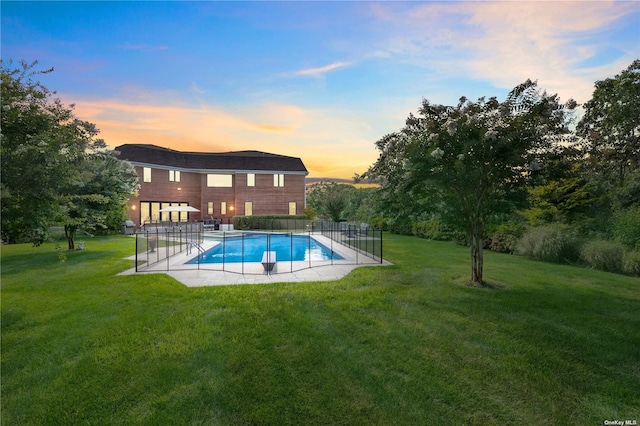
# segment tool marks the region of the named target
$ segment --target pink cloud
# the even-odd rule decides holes
[[[351,62],[335,62],[325,66],[300,70],[285,74],[287,75],[292,76],[320,76],[328,72],[351,65]]]
[[[79,118],[95,123],[100,131],[100,135],[111,148],[126,143],[148,143],[179,150],[220,152],[238,150],[258,150],[299,157],[304,161],[312,177],[326,177],[351,178],[356,173],[362,173],[376,160],[377,154],[373,142],[378,135],[369,139],[361,134],[372,131],[361,114],[332,110],[318,110],[304,109],[295,105],[268,103],[245,106],[240,112],[207,105],[193,106],[179,103],[167,104],[165,99],[177,97],[156,94],[157,98],[145,97],[144,102],[125,99],[97,99],[85,100],[64,96],[60,97],[76,104],[75,113]]]

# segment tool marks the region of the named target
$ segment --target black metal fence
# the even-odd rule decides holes
[[[235,216],[234,221],[234,230],[244,230],[246,231],[253,230],[257,231],[286,232],[300,233],[312,230],[317,222],[313,220],[304,218],[300,218],[264,216]]]
[[[203,242],[203,223],[193,223],[167,222],[162,224],[145,225],[136,235],[136,271],[140,271],[149,267],[162,261],[168,261],[173,256]]]
[[[371,227],[367,224],[353,224],[345,222],[338,223],[325,221],[320,223],[320,231],[322,235],[329,238],[365,255],[382,262],[383,256],[382,231]]]
[[[382,232],[363,225],[293,219],[270,222],[269,230],[243,230],[206,232],[203,223],[180,224],[145,229],[136,235],[136,271],[203,270],[213,270],[246,274],[274,274],[294,272],[304,269],[330,265],[369,264],[382,263]]]

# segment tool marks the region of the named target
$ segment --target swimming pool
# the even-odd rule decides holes
[[[338,260],[343,258],[308,235],[274,234],[267,234],[249,233],[244,235],[224,238],[221,243],[208,250],[204,254],[189,261],[188,264],[207,263],[228,263],[251,262],[261,262],[264,251],[276,251],[277,262],[294,261],[315,261]]]

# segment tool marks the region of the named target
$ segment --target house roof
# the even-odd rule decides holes
[[[120,154],[120,158],[135,163],[145,164],[196,170],[263,171],[270,171],[295,172],[307,174],[307,170],[300,158],[280,155],[257,151],[241,151],[217,153],[199,152],[188,152],[178,151],[149,144],[125,144],[115,148]]]

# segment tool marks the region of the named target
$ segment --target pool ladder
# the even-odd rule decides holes
[[[203,254],[205,253],[205,249],[201,246],[199,242],[193,241],[191,242],[189,242],[187,246],[187,255],[190,255],[193,248],[195,248],[197,249],[199,253]]]

